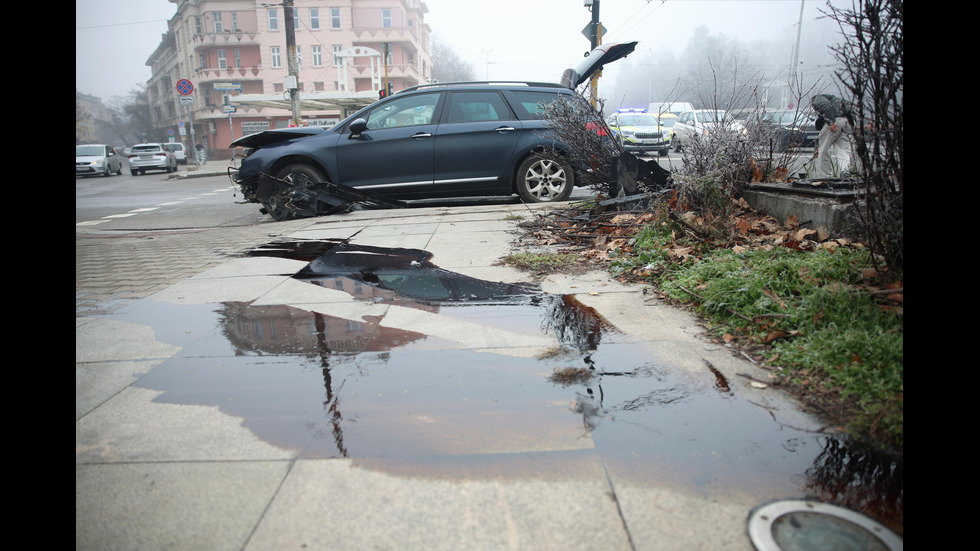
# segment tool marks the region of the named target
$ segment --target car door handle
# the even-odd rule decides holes
[[[414,134],[410,137],[414,139],[419,138],[425,138],[430,137],[433,135],[431,133],[421,132]]]
[[[506,126],[502,126],[495,129],[494,130],[495,132],[502,133],[513,131],[516,129],[513,127]]]

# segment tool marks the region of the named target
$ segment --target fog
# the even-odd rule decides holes
[[[599,18],[605,28],[604,43],[639,41],[635,54],[608,67],[600,81],[600,95],[617,104],[663,97],[660,85],[675,84],[678,77],[703,62],[695,57],[706,36],[723,47],[712,61],[716,68],[738,65],[739,76],[786,81],[802,12],[801,63],[799,69],[805,86],[832,77],[828,47],[837,41],[835,26],[819,19],[827,2],[814,0],[600,0]],[[424,19],[438,39],[447,42],[479,79],[557,81],[562,71],[577,61],[591,46],[583,31],[593,17],[582,0],[424,0],[428,10]],[[125,95],[151,77],[147,64],[177,7],[166,0],[76,0],[76,90],[103,98]],[[835,0],[835,4],[851,5],[850,0]]]

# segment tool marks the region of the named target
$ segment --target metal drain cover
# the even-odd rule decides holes
[[[842,551],[898,551],[903,549],[903,540],[893,532],[871,519],[861,514],[838,506],[806,500],[785,500],[764,505],[752,510],[748,520],[748,534],[757,551],[811,551],[832,549]]]

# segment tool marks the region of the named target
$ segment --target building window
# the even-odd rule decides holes
[[[391,28],[392,24],[391,17],[391,9],[382,9],[382,28]]]
[[[278,13],[276,9],[268,9],[268,25],[270,31],[279,31],[279,26]]]
[[[234,65],[236,68],[241,67],[241,50],[237,48],[234,51],[234,55],[235,65]]]
[[[319,8],[310,8],[310,26],[311,30],[319,30],[320,26],[319,25]]]
[[[330,8],[331,25],[331,29],[341,29],[341,23],[340,8]]]
[[[206,56],[207,55],[203,52],[199,54],[199,69],[206,69],[207,67]]]
[[[222,16],[221,12],[213,12],[214,28],[214,33],[223,33],[223,25]]]
[[[238,21],[237,12],[231,12],[232,30],[236,32],[240,30],[238,23]]]
[[[203,32],[202,29],[201,20],[200,16],[195,16],[194,18],[196,34],[200,34]]]
[[[298,71],[302,68],[302,59],[301,46],[296,45],[296,65]]]
[[[300,30],[300,25],[299,10],[294,8],[293,13],[293,24],[294,30]]]
[[[282,67],[280,48],[279,46],[272,46],[271,48],[272,66],[276,68]]]
[[[322,47],[319,45],[312,45],[313,67],[318,67],[322,66]]]
[[[218,49],[217,52],[218,64],[218,68],[223,69],[227,69],[227,62],[225,53],[225,49]]]
[[[337,55],[343,50],[343,45],[339,44],[333,44],[334,62],[334,66],[340,67],[343,63],[342,58]]]

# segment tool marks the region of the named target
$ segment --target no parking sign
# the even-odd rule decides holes
[[[184,96],[189,95],[193,92],[193,84],[189,80],[185,79],[180,79],[177,83],[177,89],[178,93]]]

